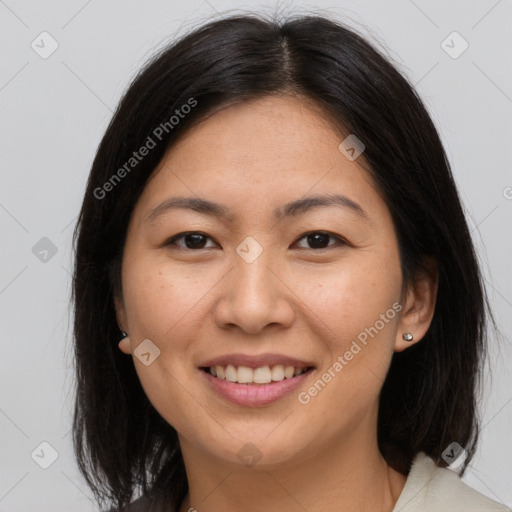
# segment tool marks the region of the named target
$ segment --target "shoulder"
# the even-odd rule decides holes
[[[483,495],[463,482],[459,476],[454,471],[436,466],[433,460],[421,451],[415,457],[405,485],[392,512],[421,512],[425,511],[448,512],[511,512],[510,508]]]

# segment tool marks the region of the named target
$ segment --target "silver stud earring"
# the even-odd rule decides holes
[[[403,335],[403,339],[408,342],[412,341],[413,339],[413,335],[410,333],[404,333]]]

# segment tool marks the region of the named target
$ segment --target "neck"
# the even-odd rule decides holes
[[[235,466],[209,457],[180,437],[180,442],[188,474],[189,490],[179,512],[191,510],[214,512],[229,510],[280,512],[284,510],[335,512],[371,511],[376,512],[391,512],[405,484],[406,477],[389,467],[379,451],[373,430],[373,442],[369,442],[369,432],[361,428],[347,439],[325,445],[323,449],[308,458],[286,466],[281,464],[270,468]]]

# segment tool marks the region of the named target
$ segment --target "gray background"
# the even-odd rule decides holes
[[[202,22],[229,11],[254,10],[290,12],[316,12],[342,19],[382,46],[412,80],[429,109],[440,132],[454,170],[488,284],[489,295],[504,339],[493,339],[481,409],[483,419],[479,451],[464,479],[468,484],[496,500],[512,506],[511,461],[512,388],[511,384],[512,280],[509,268],[512,252],[512,179],[510,146],[512,141],[511,0],[451,1],[402,0],[357,2],[340,0],[316,4],[251,2],[242,4],[219,0],[191,0],[185,6],[162,0],[145,2],[85,0],[36,2],[9,0],[0,2],[0,110],[1,172],[0,209],[1,235],[0,294],[2,339],[0,413],[0,511],[94,511],[90,492],[76,469],[70,439],[73,373],[70,345],[71,325],[69,306],[72,232],[94,154],[113,111],[129,80],[149,55],[167,41]],[[50,36],[39,36],[46,30],[59,46],[47,59],[40,55],[52,49]],[[52,449],[39,443],[48,442],[59,455],[46,470],[39,466],[52,462]],[[470,46],[460,55],[464,42],[449,34],[456,30]]]

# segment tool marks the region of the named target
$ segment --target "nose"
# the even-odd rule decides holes
[[[222,329],[238,327],[248,334],[259,334],[268,326],[272,325],[276,329],[289,327],[293,323],[295,316],[295,309],[293,305],[293,292],[287,283],[282,268],[276,262],[270,251],[263,251],[254,261],[249,262],[235,254],[234,267],[219,284],[219,295],[213,309],[213,317],[216,324]]]

